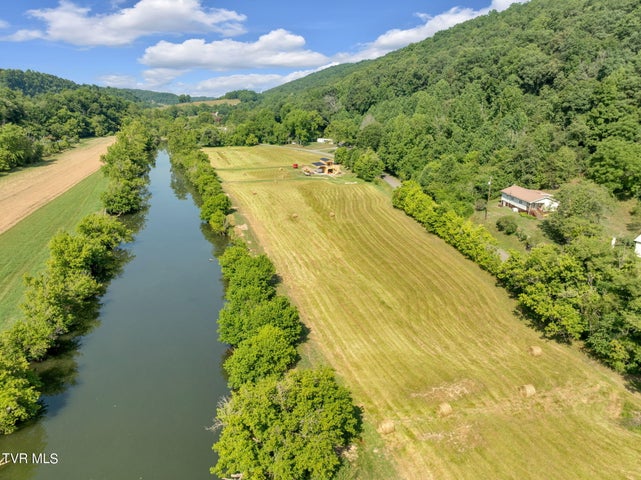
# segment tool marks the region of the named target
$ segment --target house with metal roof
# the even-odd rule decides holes
[[[533,215],[541,214],[556,210],[559,204],[553,197],[552,194],[542,191],[529,189],[515,185],[513,185],[505,189],[501,190],[501,196],[500,205],[509,207],[514,210],[527,213]]]

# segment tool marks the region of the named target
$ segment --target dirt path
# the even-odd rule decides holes
[[[63,153],[39,166],[34,166],[0,177],[0,233],[4,232],[34,211],[44,205],[99,169],[101,165],[100,156],[106,152],[108,147],[115,142],[115,136],[92,139],[84,145]]]

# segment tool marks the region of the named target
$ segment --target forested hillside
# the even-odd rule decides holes
[[[476,201],[487,196],[487,182],[491,176],[498,190],[516,182],[529,188],[554,188],[576,176],[585,175],[623,199],[641,194],[640,110],[641,104],[641,4],[632,0],[531,0],[459,25],[426,40],[373,61],[366,62],[341,70],[322,72],[262,94],[258,108],[237,110],[228,120],[237,127],[231,142],[242,143],[251,133],[261,142],[308,141],[320,135],[364,149],[371,148],[393,174],[419,181],[431,196],[467,215]]]
[[[115,134],[120,128],[124,120],[132,115],[137,109],[131,101],[127,101],[111,94],[107,90],[94,86],[82,86],[55,76],[32,71],[0,70],[0,172],[40,161],[45,156],[68,148],[83,138],[95,137]]]
[[[68,148],[83,138],[95,137],[115,134],[120,128],[124,120],[138,114],[143,106],[148,106],[176,104],[184,97],[192,101],[198,99],[168,93],[129,89],[104,88],[93,85],[79,85],[71,81],[48,74],[26,70],[0,69],[0,172],[40,161],[45,156]]]

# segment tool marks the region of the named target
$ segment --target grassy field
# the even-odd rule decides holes
[[[19,305],[24,291],[22,279],[24,274],[32,275],[42,270],[48,255],[48,242],[59,229],[71,230],[86,215],[101,208],[99,196],[106,186],[106,181],[101,172],[96,172],[63,194],[30,215],[0,236],[0,331],[8,328],[19,316]]]
[[[489,276],[437,238],[426,233],[417,223],[393,208],[382,190],[348,176],[331,179],[305,177],[290,164],[314,161],[313,155],[274,147],[206,149],[233,200],[240,223],[248,222],[248,233],[274,261],[287,293],[292,297],[311,333],[304,349],[308,363],[330,362],[364,410],[367,423],[375,428],[386,423],[390,432],[382,435],[385,447],[382,451],[365,443],[369,455],[392,456],[398,476],[391,475],[385,467],[373,467],[359,478],[454,479],[556,479],[641,478],[641,436],[621,426],[621,410],[639,409],[640,395],[627,390],[623,379],[593,362],[576,349],[544,340],[513,314],[515,304]],[[541,356],[529,355],[531,345],[541,347]],[[534,385],[535,395],[525,396],[524,385]],[[445,402],[453,409],[449,414],[439,412]]]

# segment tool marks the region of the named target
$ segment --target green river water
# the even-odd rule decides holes
[[[208,470],[217,460],[211,448],[216,436],[205,428],[212,424],[217,402],[228,393],[221,366],[226,347],[217,341],[216,319],[223,302],[223,286],[215,252],[224,247],[224,241],[201,226],[198,211],[181,175],[171,170],[167,154],[160,151],[150,175],[150,208],[139,220],[143,226],[127,249],[132,257],[119,276],[112,280],[101,302],[99,318],[89,332],[77,339],[78,345],[53,363],[63,385],[56,393],[44,397],[46,412],[36,421],[12,435],[0,438],[0,453],[13,453],[16,463],[0,467],[0,478],[15,480],[183,480],[213,479]]]

